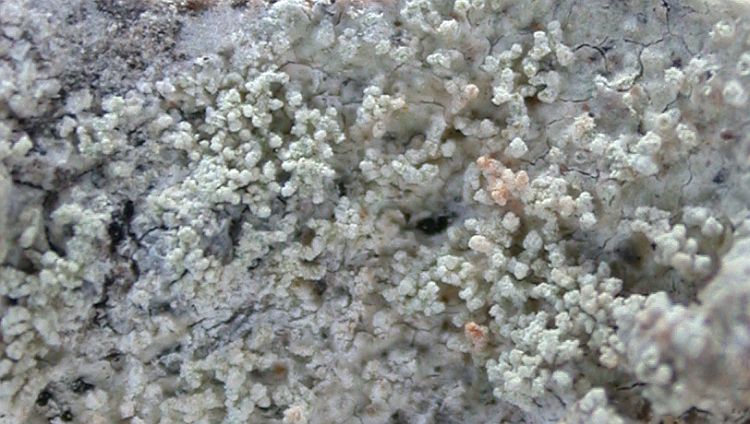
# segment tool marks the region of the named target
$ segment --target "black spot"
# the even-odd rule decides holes
[[[71,411],[69,410],[65,410],[60,416],[60,417],[62,420],[63,421],[68,422],[72,421],[74,417]]]
[[[729,171],[725,168],[721,168],[717,173],[714,177],[713,176],[712,182],[716,184],[720,184],[725,183],[729,175]]]
[[[233,246],[237,245],[241,234],[243,222],[242,217],[240,217],[230,220],[230,224],[228,228],[228,234]]]
[[[389,421],[393,424],[404,424],[407,422],[407,418],[406,418],[404,413],[400,410],[396,410],[391,416]]]
[[[133,201],[128,199],[122,205],[120,210],[113,213],[111,217],[111,221],[108,227],[108,232],[111,242],[110,247],[110,251],[114,253],[118,244],[125,238],[129,230],[130,223],[134,215],[134,205]]]
[[[134,276],[136,281],[140,276],[140,268],[136,260],[131,260],[130,265],[130,269]]]
[[[125,231],[120,223],[116,221],[112,221],[108,226],[108,232],[110,239],[110,251],[113,252],[115,251],[117,246],[124,238]]]
[[[71,383],[71,389],[74,393],[78,394],[82,394],[94,389],[95,385],[86,382],[81,376]]]
[[[37,405],[41,407],[46,406],[53,396],[52,395],[46,388],[39,393],[35,402],[36,404]]]
[[[93,324],[100,328],[109,325],[109,317],[107,312],[100,309],[95,310],[92,318],[92,324]]]
[[[417,229],[424,233],[428,235],[434,235],[443,232],[447,228],[450,223],[450,217],[446,215],[441,215],[424,218],[418,221],[416,225]]]
[[[128,199],[124,202],[122,212],[122,218],[124,222],[129,224],[132,219],[134,215],[134,205],[133,201]]]
[[[261,263],[261,259],[259,258],[254,258],[250,263],[247,268],[248,272],[249,271],[253,270],[259,267]]]
[[[320,296],[325,292],[327,288],[327,284],[325,280],[321,279],[320,280],[316,280],[313,284],[313,288],[315,292],[318,296]]]

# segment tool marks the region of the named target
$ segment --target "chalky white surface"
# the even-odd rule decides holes
[[[457,0],[337,1],[3,0],[0,11],[0,423],[506,423],[744,422],[750,415],[750,308],[750,142],[747,135],[750,80],[750,4],[741,1],[667,0]]]

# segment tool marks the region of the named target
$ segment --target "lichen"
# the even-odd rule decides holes
[[[750,147],[746,109],[750,84],[750,10],[742,1],[473,0],[323,1],[60,1],[8,0],[0,8],[0,422],[266,423],[635,422],[680,421],[741,422],[748,417],[748,302],[750,278]]]

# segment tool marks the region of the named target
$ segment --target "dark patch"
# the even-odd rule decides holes
[[[93,314],[92,320],[91,322],[99,328],[109,326],[109,316],[107,312],[101,309],[96,309]]]
[[[130,224],[134,215],[134,204],[132,200],[128,199],[123,203],[122,212],[122,218],[125,223]]]
[[[191,12],[201,12],[208,9],[215,3],[211,0],[188,0],[185,4],[185,9]]]
[[[170,302],[164,301],[151,301],[148,308],[149,315],[151,316],[164,314],[172,310]]]
[[[725,141],[735,140],[736,136],[732,131],[726,130],[724,130],[720,132],[720,138]]]
[[[110,365],[114,370],[119,371],[123,369],[125,356],[123,353],[116,350],[114,350],[104,357],[105,360],[109,361]]]
[[[419,220],[416,225],[416,228],[423,233],[427,235],[434,235],[442,232],[446,230],[450,223],[450,217],[447,215],[439,215],[437,216],[432,216]]]
[[[179,353],[182,351],[182,345],[178,343],[163,350],[157,355],[158,359],[158,362],[168,373],[173,375],[178,374],[183,361]]]
[[[243,221],[241,217],[240,217],[230,220],[228,231],[228,235],[234,247],[237,244],[241,233]]]
[[[74,417],[73,413],[69,410],[64,410],[60,416],[60,417],[62,421],[68,422],[72,421]]]
[[[723,168],[718,171],[714,177],[713,176],[712,182],[716,184],[723,184],[727,179],[729,175],[729,171],[725,168]]]
[[[50,225],[51,219],[49,219],[51,215],[56,208],[59,196],[57,192],[51,191],[46,193],[43,202],[43,208],[45,235],[51,250],[61,257],[66,257],[67,255],[65,250],[53,236],[50,230]]]
[[[124,238],[125,231],[120,223],[112,220],[108,226],[108,234],[110,238],[110,252],[113,253],[116,251],[117,246],[121,243]]]
[[[261,259],[259,258],[254,258],[250,263],[247,268],[248,271],[251,271],[258,268],[259,267],[261,263]]]
[[[325,280],[321,279],[313,282],[313,289],[315,293],[319,296],[323,295],[327,288],[327,283]]]
[[[133,201],[128,199],[124,202],[119,210],[114,212],[111,217],[111,221],[108,227],[108,234],[110,238],[110,252],[113,253],[116,251],[117,247],[126,237],[130,230],[130,224],[135,213]]]
[[[85,381],[81,376],[71,383],[70,387],[73,392],[77,394],[82,394],[94,389],[94,385]]]
[[[316,234],[315,230],[306,226],[305,225],[300,232],[299,239],[300,243],[305,246],[310,246],[316,235]]]
[[[642,256],[634,245],[630,243],[625,243],[616,250],[618,255],[626,264],[631,265],[636,265],[640,264],[643,258]]]
[[[52,393],[46,389],[43,389],[38,395],[35,402],[37,406],[43,407],[46,406],[53,397]]]
[[[134,277],[134,280],[138,280],[140,277],[140,268],[138,264],[135,260],[131,260],[130,265],[130,270]]]
[[[391,414],[390,419],[390,423],[393,424],[407,424],[408,420],[402,410],[397,410]]]
[[[277,362],[272,365],[271,370],[271,374],[275,377],[279,379],[285,379],[289,371],[289,369],[286,363],[282,362]]]

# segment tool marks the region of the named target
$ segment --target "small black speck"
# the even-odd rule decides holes
[[[69,410],[65,410],[61,415],[60,417],[63,421],[68,422],[72,421],[74,417],[73,416],[72,412]]]
[[[36,405],[42,407],[47,405],[50,399],[52,399],[52,395],[48,390],[44,389],[38,395],[36,401]]]
[[[87,382],[81,377],[78,377],[71,385],[71,389],[74,393],[81,394],[85,393],[93,389],[94,389],[94,385]]]
[[[424,233],[428,235],[434,235],[443,232],[447,228],[450,223],[449,217],[445,215],[441,215],[437,216],[429,217],[419,220],[416,225],[417,229]]]

